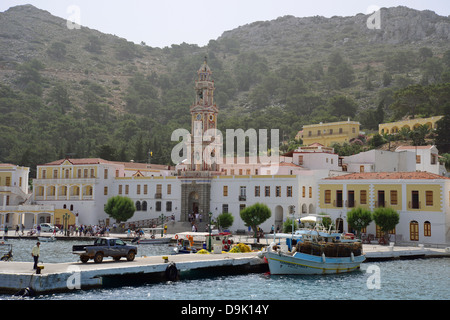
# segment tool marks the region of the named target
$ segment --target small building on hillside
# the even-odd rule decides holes
[[[331,123],[323,123],[308,125],[303,126],[303,133],[302,137],[304,145],[309,145],[315,143],[319,143],[327,147],[331,146],[333,143],[337,143],[341,144],[345,143],[349,143],[351,139],[359,137],[360,131],[360,123],[355,121],[351,121],[348,118],[348,121],[335,122]]]
[[[386,134],[395,134],[399,132],[402,128],[406,128],[410,130],[414,130],[416,128],[421,125],[427,125],[431,129],[436,129],[436,122],[443,118],[443,116],[436,116],[428,118],[418,118],[387,123],[379,124],[379,135]]]

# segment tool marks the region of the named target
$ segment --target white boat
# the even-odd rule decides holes
[[[159,234],[164,232],[164,228],[142,228],[143,236],[144,237],[140,237],[136,238],[132,241],[133,243],[142,244],[166,244],[170,243],[171,239],[171,237],[167,237],[163,235],[159,235]]]
[[[149,237],[151,238],[146,238],[140,239],[136,242],[139,244],[166,244],[170,243],[171,239],[170,237],[153,237],[155,238]]]
[[[292,235],[286,234],[282,234],[274,235],[274,241],[275,237],[286,238],[287,245],[277,244],[273,242],[266,250],[261,253],[267,260],[271,275],[300,275],[331,274],[351,272],[359,269],[361,263],[365,262],[365,257],[362,251],[362,244],[360,240],[356,240],[350,234],[344,235],[344,234],[315,230],[301,230]]]
[[[56,237],[52,236],[50,237],[38,237],[39,242],[53,242],[57,240]]]

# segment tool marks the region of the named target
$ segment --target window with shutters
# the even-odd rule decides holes
[[[429,237],[431,236],[431,223],[429,221],[425,221],[424,226],[424,236]]]
[[[397,205],[398,203],[397,194],[397,190],[391,190],[390,193],[390,204],[393,205]]]
[[[325,190],[324,197],[325,204],[330,204],[331,202],[331,190]]]
[[[287,196],[288,197],[292,197],[292,186],[287,186],[286,192]]]
[[[367,191],[365,190],[360,190],[360,204],[367,204]]]
[[[281,186],[276,186],[276,197],[281,197]]]
[[[265,186],[265,197],[270,197],[270,186]]]
[[[426,205],[429,206],[433,206],[433,191],[426,191]]]

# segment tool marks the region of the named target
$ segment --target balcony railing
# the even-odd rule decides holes
[[[416,202],[418,201],[409,201],[408,204],[408,209],[421,209],[421,203],[420,201]]]
[[[50,178],[52,179],[35,179],[33,183],[35,185],[33,186],[42,185],[58,185],[77,184],[94,184],[98,182],[100,180],[97,178],[83,178],[63,179],[56,179]]]
[[[238,199],[240,200],[238,201],[246,201],[246,195],[239,195]]]

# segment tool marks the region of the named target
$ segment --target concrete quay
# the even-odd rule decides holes
[[[214,275],[239,274],[269,271],[266,262],[257,256],[258,252],[249,253],[193,254],[167,255],[167,262],[160,256],[137,257],[134,261],[129,262],[124,259],[118,262],[106,258],[102,264],[96,264],[91,261],[85,264],[80,262],[56,263],[46,263],[40,275],[32,267],[32,262],[0,262],[0,293],[12,294],[25,293],[23,289],[30,288],[34,294],[47,294],[57,292],[66,292],[72,290],[155,282],[181,280],[191,277],[201,277]],[[431,248],[420,245],[416,246],[405,246],[369,244],[363,244],[363,251],[366,256],[366,262],[402,259],[435,258],[450,257],[450,248]],[[257,243],[255,239],[244,236],[233,236],[234,243],[247,243],[255,250],[268,245],[274,240],[269,237],[262,239]],[[72,240],[74,239],[58,236],[58,240]],[[117,236],[126,239],[126,235],[113,234]],[[76,239],[93,240],[92,236],[86,239],[77,237]]]
[[[384,245],[370,244],[363,244],[363,251],[366,257],[366,261],[380,261],[400,259],[434,258],[450,257],[450,248],[433,248],[425,247],[421,245],[415,246],[400,246],[390,245],[388,246]]]
[[[156,281],[172,281],[188,277],[190,273],[197,271],[202,273],[215,274],[264,272],[269,270],[264,260],[257,257],[257,252],[249,253],[194,254],[167,255],[168,261],[164,260],[162,256],[139,257],[130,262],[123,259],[117,262],[106,258],[103,263],[96,264],[91,261],[87,263],[78,262],[45,264],[41,274],[36,274],[31,262],[0,262],[0,293],[23,294],[25,288],[31,288],[34,294],[42,294],[58,292],[64,292],[76,289],[86,289],[108,285],[123,285],[127,283],[142,283]]]

